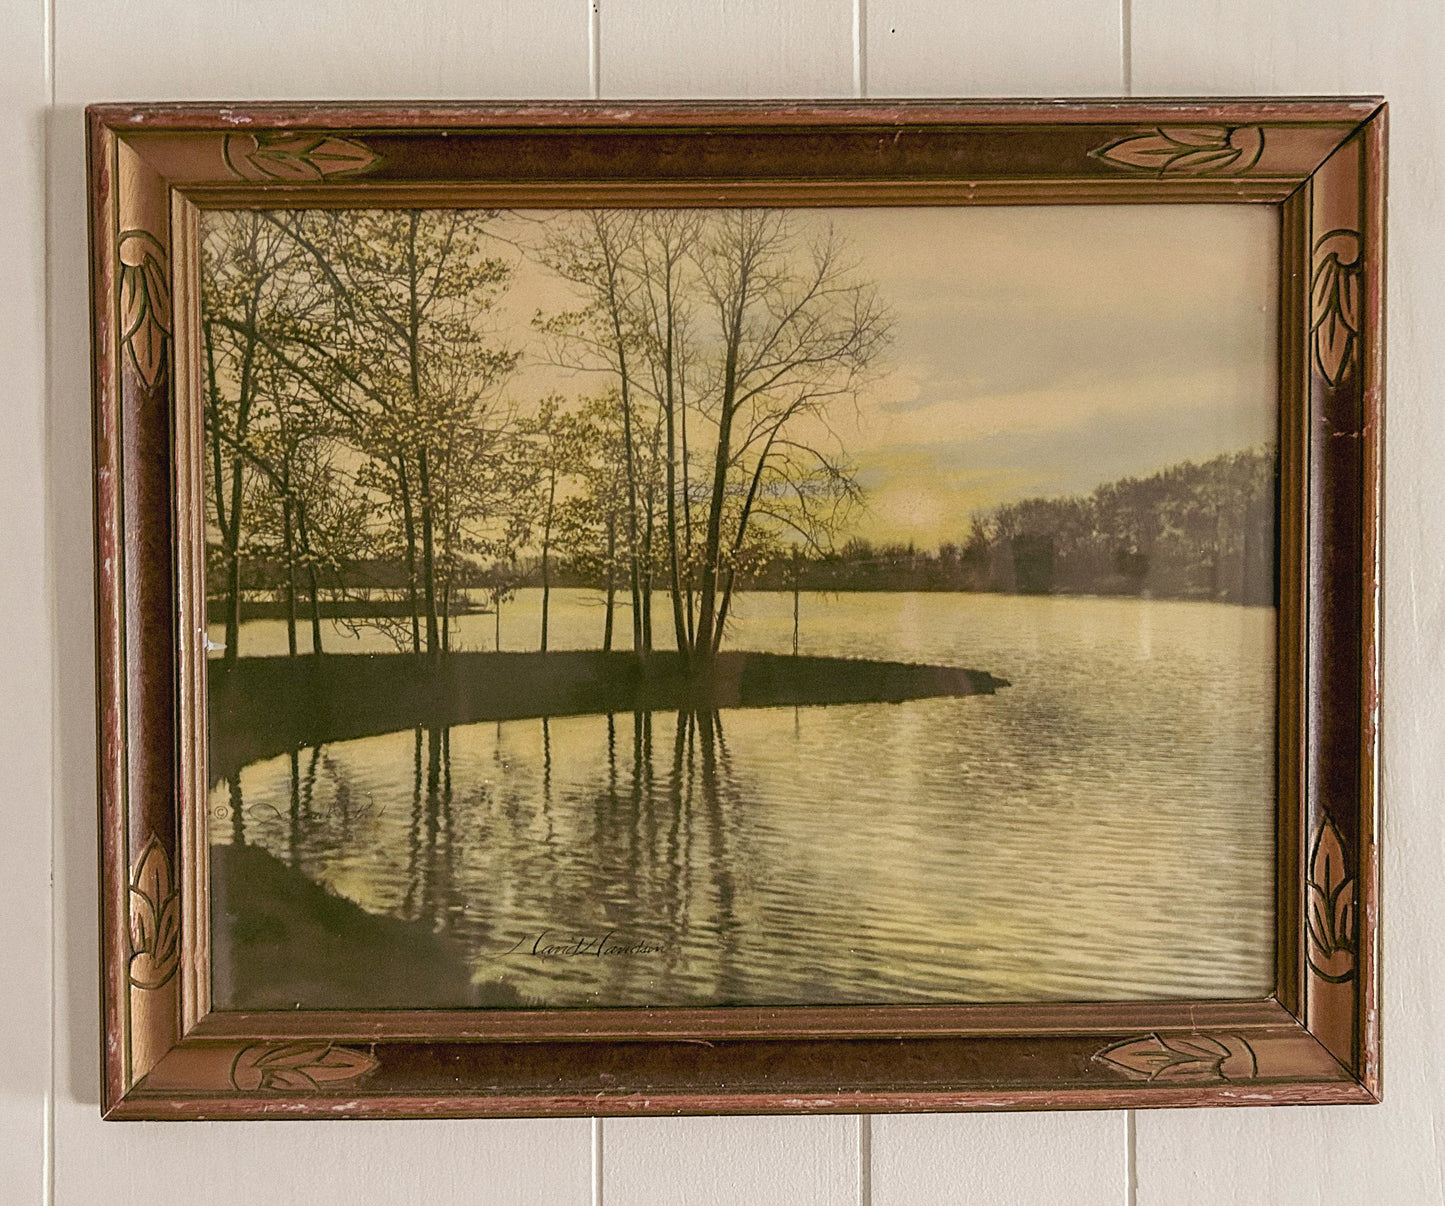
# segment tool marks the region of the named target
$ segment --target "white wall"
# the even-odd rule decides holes
[[[1445,8],[1430,0],[524,0],[5,0],[0,65],[0,261],[6,274],[0,305],[0,603],[0,1019],[0,1203],[114,1203],[577,1204],[1036,1203],[1260,1204],[1445,1202],[1445,1075],[1437,1034],[1445,1007],[1445,905],[1434,873],[1445,861],[1445,673],[1445,513],[1440,383],[1445,374]],[[99,1120],[87,337],[82,106],[95,100],[306,98],[1314,94],[1382,91],[1392,102],[1386,644],[1385,1006],[1386,1102],[1382,1107],[934,1117],[381,1123],[103,1124]]]

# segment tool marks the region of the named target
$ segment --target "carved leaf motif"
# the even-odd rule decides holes
[[[1162,126],[1115,140],[1090,152],[1091,156],[1122,168],[1168,175],[1244,174],[1258,162],[1264,146],[1264,130],[1257,126],[1204,126],[1200,127]]]
[[[1312,283],[1312,326],[1316,359],[1321,373],[1332,387],[1338,386],[1355,362],[1358,344],[1360,295],[1363,273],[1358,232],[1338,228],[1322,236],[1315,244]]]
[[[379,1061],[370,1053],[347,1047],[302,1042],[275,1046],[261,1045],[248,1047],[239,1052],[232,1066],[231,1081],[236,1088],[245,1091],[314,1092],[326,1084],[356,1079],[379,1067]]]
[[[153,836],[147,843],[137,860],[129,888],[130,951],[128,974],[131,984],[143,989],[158,989],[175,973],[179,958],[179,897],[173,881],[170,861],[164,848]]]
[[[262,133],[233,133],[227,136],[222,150],[228,166],[237,175],[245,179],[302,182],[320,180],[333,175],[361,172],[377,161],[379,156],[360,143],[327,134],[282,131]]]
[[[1113,1044],[1096,1053],[1094,1059],[1108,1065],[1131,1079],[1152,1083],[1159,1082],[1175,1083],[1215,1080],[1247,1080],[1257,1076],[1257,1063],[1253,1050],[1242,1037],[1235,1035],[1171,1034],[1154,1034]]]
[[[118,242],[121,330],[121,342],[128,350],[136,370],[148,388],[154,388],[165,362],[167,340],[171,330],[171,297],[166,265],[166,252],[158,240],[148,232],[136,230],[124,232]]]
[[[1308,960],[1315,973],[1331,983],[1348,981],[1354,974],[1355,918],[1354,880],[1346,871],[1347,865],[1338,831],[1326,816],[1317,832],[1310,861],[1307,910]]]

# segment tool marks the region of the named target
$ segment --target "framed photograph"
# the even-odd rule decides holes
[[[1376,958],[1385,107],[1376,97],[1304,100],[746,104],[104,105],[89,110],[103,916],[104,1114],[118,1119],[755,1113],[1371,1102],[1380,1096]]]

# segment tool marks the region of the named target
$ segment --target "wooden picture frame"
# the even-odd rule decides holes
[[[1378,98],[1167,101],[610,104],[105,104],[88,110],[93,319],[103,1016],[103,1114],[112,1119],[511,1116],[854,1112],[1372,1102],[1380,1099],[1378,977],[1379,679],[1385,106]],[[203,521],[200,493],[199,211],[222,208],[821,204],[1222,203],[1273,207],[1279,215],[1279,461],[1275,987],[1266,998],[1245,1001],[532,1010],[217,1011],[210,1008]]]

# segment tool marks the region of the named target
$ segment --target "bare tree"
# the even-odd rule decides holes
[[[666,443],[660,455],[665,468],[663,486],[666,510],[667,569],[676,647],[689,658],[695,634],[692,580],[685,570],[691,563],[692,524],[687,447],[687,396],[689,355],[696,293],[696,271],[690,258],[704,231],[705,215],[696,210],[650,210],[641,215],[637,242],[641,339],[645,348],[650,393],[659,413]]]
[[[722,641],[742,555],[756,521],[767,518],[808,543],[819,544],[838,528],[861,495],[832,432],[832,408],[855,398],[867,372],[891,337],[891,322],[872,285],[859,277],[830,225],[816,231],[786,211],[736,209],[715,212],[694,256],[710,311],[711,340],[699,409],[710,419],[715,436],[706,527],[702,542],[697,627],[690,660],[695,677],[706,681]]]
[[[676,645],[700,677],[707,677],[720,645],[740,568],[770,540],[780,537],[820,548],[845,524],[861,496],[832,425],[832,410],[855,395],[871,365],[890,338],[890,321],[872,286],[860,278],[829,226],[780,211],[738,209],[713,211],[593,211],[559,220],[544,239],[541,261],[579,288],[587,302],[581,310],[540,320],[539,327],[556,338],[555,363],[609,374],[617,387],[626,462],[627,526],[635,648],[650,648],[650,585],[655,559],[652,538],[659,517],[666,536],[666,569]],[[697,480],[690,466],[700,434],[713,444]]]
[[[550,591],[554,549],[560,533],[566,542],[569,524],[563,512],[566,496],[574,489],[585,488],[589,457],[596,453],[597,430],[586,414],[573,414],[562,409],[564,398],[551,394],[540,401],[535,417],[519,422],[517,434],[522,459],[531,471],[530,527],[540,546],[541,604],[540,651],[548,651]]]

